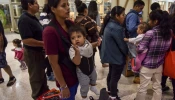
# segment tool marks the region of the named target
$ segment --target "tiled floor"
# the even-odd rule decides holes
[[[6,51],[7,53],[7,58],[8,62],[11,67],[13,72],[17,79],[17,82],[11,87],[6,87],[6,86],[8,79],[8,75],[2,70],[5,81],[3,84],[0,84],[0,100],[32,100],[31,95],[31,91],[30,87],[28,74],[27,70],[25,71],[21,71],[19,67],[19,62],[14,59],[14,53],[10,50],[14,47],[13,46],[11,42],[14,38],[20,38],[18,34],[9,34],[5,35],[7,36],[9,43]],[[136,85],[132,83],[132,81],[133,77],[129,78],[122,76],[119,82],[119,87],[118,85],[119,91],[119,96],[120,96],[122,100],[132,100],[135,98],[137,89],[139,85]],[[96,56],[96,63],[98,75],[98,79],[97,84],[98,89],[100,89],[104,87],[106,87],[106,77],[108,72],[108,68],[105,68],[105,69],[101,67],[100,60],[98,54]],[[163,94],[162,100],[171,100],[172,98],[172,87],[169,81],[167,82],[168,86],[170,86],[171,90]],[[151,84],[148,89],[148,95],[146,100],[150,100],[152,96]],[[49,87],[52,88],[56,88],[55,83],[56,82],[48,82]],[[81,100],[81,95],[80,97],[79,89],[76,98],[76,100]],[[96,98],[98,98],[98,96],[95,96],[93,93],[89,92],[89,96],[93,96]],[[101,73],[104,71],[104,74]]]

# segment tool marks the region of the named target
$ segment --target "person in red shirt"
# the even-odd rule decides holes
[[[68,51],[70,47],[68,47],[68,49],[65,47],[64,42],[62,38],[63,37],[71,43],[70,40],[69,34],[67,33],[68,31],[69,26],[71,26],[66,23],[67,21],[72,24],[74,24],[70,21],[66,20],[69,16],[70,10],[68,0],[48,0],[48,4],[51,8],[51,12],[53,15],[54,16],[50,23],[52,23],[57,26],[55,27],[53,27],[49,25],[46,27],[45,28],[43,32],[43,38],[45,51],[48,56],[49,61],[53,70],[55,78],[56,78],[57,86],[60,88],[61,92],[61,98],[64,100],[75,100],[75,96],[77,92],[78,84],[78,80],[76,74],[76,67],[71,61],[69,57],[69,53]],[[63,59],[66,59],[67,57],[67,61],[72,63],[71,65],[67,65],[67,63],[65,63],[64,64]],[[59,32],[57,31],[58,29],[59,31]],[[71,70],[72,69],[74,70]]]
[[[23,70],[27,69],[26,62],[25,64],[24,58],[24,54],[23,56],[24,52],[24,49],[22,47],[21,40],[17,39],[15,39],[12,41],[15,48],[11,50],[15,52],[15,57],[14,58],[18,60],[21,64],[20,66],[21,70]]]

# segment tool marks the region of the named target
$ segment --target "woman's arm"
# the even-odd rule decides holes
[[[66,85],[66,83],[63,76],[60,66],[58,63],[59,56],[57,55],[48,55],[48,58],[52,68],[57,81],[59,82],[60,86],[61,87],[67,86]]]

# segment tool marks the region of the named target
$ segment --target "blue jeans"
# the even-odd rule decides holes
[[[78,83],[73,86],[69,88],[70,92],[70,97],[67,99],[61,99],[64,100],[75,100],[75,95],[76,97],[77,90],[79,83]]]

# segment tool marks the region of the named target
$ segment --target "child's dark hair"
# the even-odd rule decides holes
[[[171,30],[169,22],[170,21],[170,17],[168,13],[168,12],[160,10],[155,10],[151,12],[149,16],[149,17],[151,21],[157,21],[155,20],[159,21],[157,23],[157,27],[159,24],[160,34],[163,38],[165,40],[169,40],[171,36]]]
[[[20,47],[21,48],[22,47],[21,40],[17,39],[14,39],[12,42],[18,46],[16,47]]]
[[[146,33],[150,28],[148,24],[149,23],[143,22],[139,24],[138,29],[139,27],[142,31],[143,29],[143,33]]]
[[[77,25],[73,25],[75,26],[71,26],[68,31],[69,35],[71,36],[73,32],[80,32],[85,38],[87,34],[84,28],[84,27]]]

